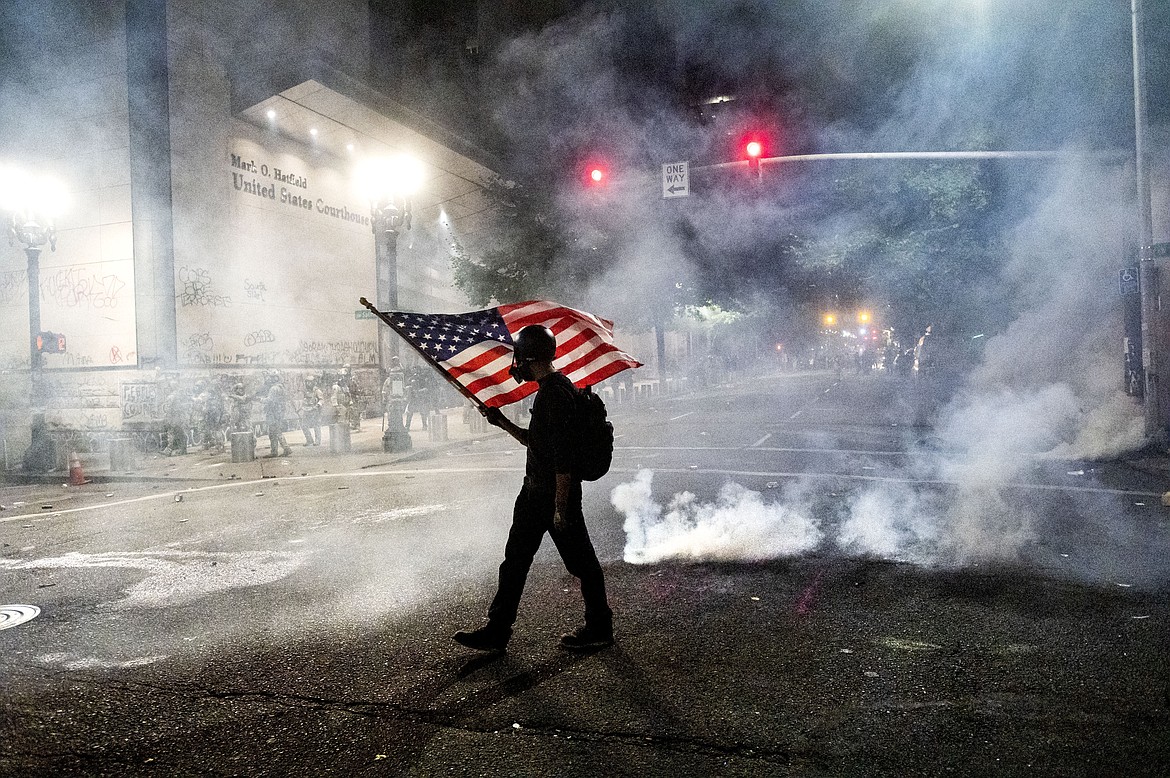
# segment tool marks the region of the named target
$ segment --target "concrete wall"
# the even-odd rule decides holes
[[[126,70],[125,2],[84,3],[24,0],[5,4],[0,22],[5,27],[3,81],[0,87],[0,158],[57,178],[69,192],[59,223],[57,252],[45,249],[40,259],[41,328],[66,335],[67,353],[45,355],[45,368],[134,364],[136,351],[129,128]],[[28,284],[25,258],[19,247],[0,247],[0,367],[28,368]]]
[[[378,321],[355,317],[360,296],[375,298],[374,247],[366,203],[352,190],[350,161],[233,115],[234,79],[287,74],[287,63],[309,52],[359,79],[368,70],[368,7],[365,0],[301,0],[220,2],[216,0],[5,0],[0,12],[0,158],[61,179],[70,196],[58,224],[58,249],[41,255],[41,328],[66,335],[67,351],[44,359],[50,427],[75,450],[94,450],[119,429],[145,430],[158,419],[159,388],[176,383],[183,388],[208,375],[254,385],[263,366],[284,367],[292,394],[307,373],[335,372],[344,362],[354,365],[357,382],[375,398]],[[7,371],[0,397],[0,429],[11,466],[27,442],[28,286],[25,257],[19,247],[0,246],[0,371]],[[449,310],[462,307],[449,279],[448,243],[438,219],[428,215],[400,240],[400,301],[414,310]]]

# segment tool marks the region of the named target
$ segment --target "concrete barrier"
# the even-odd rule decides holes
[[[347,422],[330,424],[329,449],[331,453],[347,453],[351,451],[351,431]]]
[[[109,445],[110,471],[118,471],[131,469],[133,465],[133,461],[132,457],[133,451],[132,440],[129,438],[110,438]]]
[[[448,420],[446,414],[441,412],[431,412],[428,417],[428,426],[429,440],[433,442],[448,441]]]
[[[236,463],[254,461],[255,457],[255,435],[249,431],[231,432],[231,462]]]

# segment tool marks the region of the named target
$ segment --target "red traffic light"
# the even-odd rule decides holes
[[[601,183],[605,177],[605,171],[599,167],[595,167],[589,170],[589,177],[593,183]]]
[[[762,145],[759,141],[752,140],[748,142],[745,147],[745,151],[748,157],[752,159],[758,159],[761,155],[763,150]]]

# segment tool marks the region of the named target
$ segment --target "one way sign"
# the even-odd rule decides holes
[[[662,198],[685,197],[689,195],[689,161],[678,162],[663,164],[662,189]]]

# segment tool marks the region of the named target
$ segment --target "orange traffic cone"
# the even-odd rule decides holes
[[[88,482],[84,475],[83,469],[77,452],[71,452],[69,463],[69,483],[72,485],[84,485]]]

